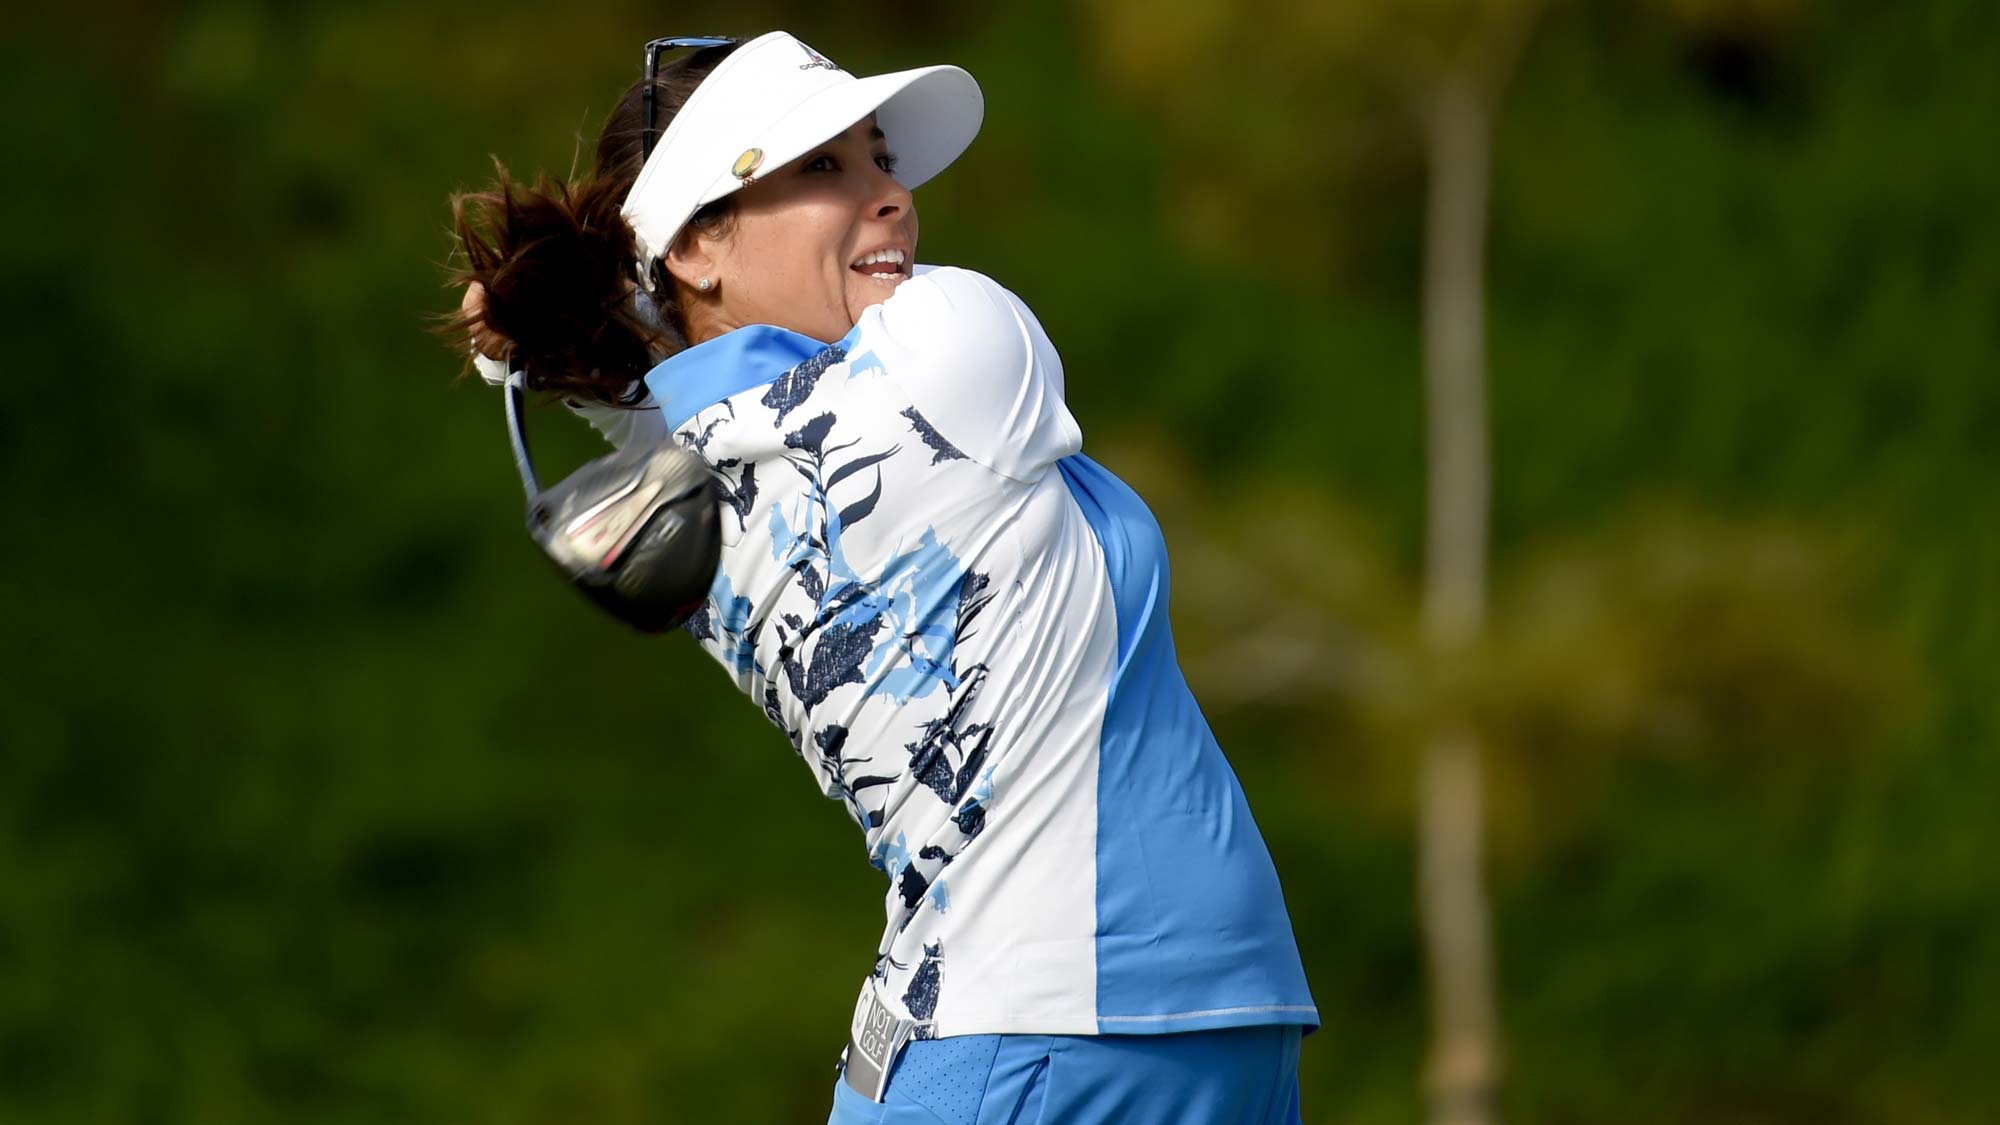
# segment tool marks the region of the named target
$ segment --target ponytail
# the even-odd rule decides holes
[[[659,360],[686,348],[685,325],[672,286],[642,302],[637,291],[637,238],[620,210],[643,165],[645,80],[627,89],[601,129],[593,171],[571,184],[542,175],[532,186],[516,185],[496,159],[497,182],[491,190],[455,195],[451,201],[455,229],[466,264],[450,278],[454,284],[480,284],[484,307],[451,316],[439,331],[471,352],[475,338],[498,341],[506,354],[493,356],[522,366],[529,388],[606,406],[636,407],[647,397],[642,378]],[[652,88],[656,106],[655,128],[662,132],[704,78],[737,47],[734,43],[699,50],[659,69]],[[698,209],[688,225],[719,232],[731,213],[733,198],[725,197]]]
[[[484,308],[476,317],[461,312],[445,330],[469,340],[474,330],[507,340],[507,359],[524,367],[530,388],[608,405],[633,406],[645,394],[640,379],[654,364],[655,353],[670,354],[686,346],[670,316],[657,321],[642,317],[634,303],[636,237],[620,211],[630,180],[593,174],[568,184],[544,175],[531,187],[516,184],[496,160],[497,182],[492,190],[458,195],[452,201],[454,224],[467,264],[454,280],[484,287]]]

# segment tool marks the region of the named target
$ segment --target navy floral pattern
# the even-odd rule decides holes
[[[963,459],[965,455],[939,434],[915,407],[911,406],[901,411],[901,415],[909,420],[912,428],[920,437],[926,446],[934,451],[931,461],[933,465],[950,460]]]
[[[941,917],[954,908],[945,870],[981,837],[995,793],[988,753],[997,721],[979,707],[989,668],[961,660],[960,647],[974,637],[993,595],[990,576],[970,569],[928,528],[863,567],[851,560],[847,540],[883,510],[886,491],[923,487],[923,473],[965,457],[912,406],[893,415],[843,422],[840,395],[821,405],[822,378],[847,357],[836,345],[803,362],[763,388],[714,405],[680,427],[678,440],[707,459],[737,530],[748,541],[761,534],[787,579],[782,591],[752,594],[735,589],[726,567],[686,629],[732,671],[871,838],[870,860],[888,876],[891,917],[876,963],[877,976],[919,1021],[934,1014],[945,976],[943,942],[924,939],[916,964],[900,964],[889,952],[897,937],[920,917]],[[837,701],[844,717],[861,708],[887,708],[890,724],[908,730],[904,740],[860,747],[849,723],[818,715]],[[935,825],[914,853],[905,831],[887,838],[891,819]],[[836,386],[882,366],[865,352]],[[912,801],[933,802],[939,813],[907,819],[898,811]],[[743,440],[740,427],[767,427],[761,444]]]

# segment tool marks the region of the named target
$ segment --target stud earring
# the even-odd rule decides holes
[[[713,288],[713,283],[711,279],[707,277],[703,277],[697,280],[697,287],[700,291],[707,292]]]

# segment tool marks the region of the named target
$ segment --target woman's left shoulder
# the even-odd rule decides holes
[[[948,265],[920,265],[914,266],[912,278],[899,286],[888,301],[905,304],[941,302],[974,310],[987,305],[1004,311],[1020,304],[1019,298],[986,274],[968,268]]]
[[[884,303],[867,311],[857,329],[857,352],[868,352],[907,390],[931,424],[959,451],[1003,475],[1021,480],[1034,480],[1048,463],[1078,450],[1082,436],[1063,402],[1063,372],[1060,358],[1025,303],[990,277],[972,270],[949,266],[918,266]]]
[[[881,307],[883,325],[892,335],[921,338],[937,333],[994,346],[1006,338],[1030,347],[1042,336],[1041,326],[1024,300],[988,275],[969,268],[945,265],[916,265],[911,279],[902,283]]]
[[[1026,306],[991,278],[971,270],[951,266],[917,267],[911,279],[904,282],[864,322],[864,327],[876,329],[870,335],[886,336],[889,347],[960,360],[969,354],[1008,358],[1002,361],[1007,368],[1026,360],[1025,354],[1015,359],[1009,353],[1028,350],[1025,328]]]

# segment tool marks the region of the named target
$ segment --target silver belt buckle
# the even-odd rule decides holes
[[[851,1023],[849,1042],[843,1053],[843,1078],[852,1089],[876,1103],[882,1103],[894,1059],[918,1026],[914,1021],[897,1017],[879,998],[874,978],[870,977],[863,985]]]

